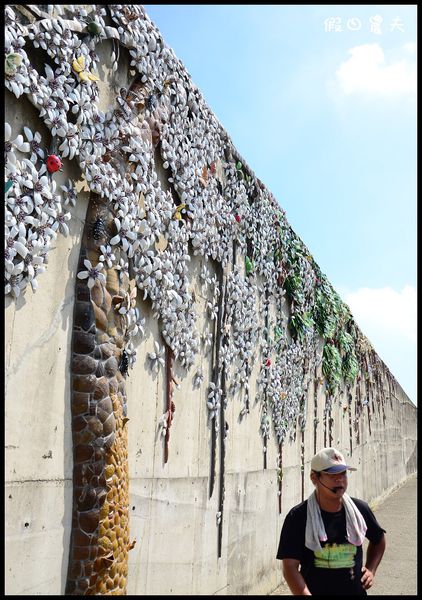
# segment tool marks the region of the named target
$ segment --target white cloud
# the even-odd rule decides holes
[[[351,55],[348,60],[342,63],[336,72],[337,83],[344,94],[362,93],[366,94],[389,95],[412,94],[416,92],[416,61],[414,56],[417,44],[409,43],[404,46],[406,57],[402,59],[391,60],[387,65],[382,47],[377,42],[353,47],[347,52]]]
[[[341,297],[349,307],[356,322],[364,334],[369,340],[377,353],[391,371],[410,398],[416,405],[416,323],[417,319],[416,298],[416,288],[406,285],[401,291],[397,291],[390,287],[380,288],[361,288],[355,291],[336,288]]]
[[[417,44],[414,42],[410,42],[405,44],[404,45],[403,47],[405,51],[411,54],[415,54],[416,56]]]
[[[343,293],[342,297],[351,310],[362,331],[370,337],[369,331],[380,331],[383,335],[388,334],[397,335],[410,342],[416,343],[416,288],[407,285],[399,292],[389,287],[376,289],[372,288],[363,288],[353,291]]]

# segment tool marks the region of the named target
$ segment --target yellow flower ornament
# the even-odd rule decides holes
[[[178,205],[173,213],[173,218],[177,219],[178,220],[182,220],[182,211],[184,211],[187,205],[184,203],[180,203],[182,204]]]
[[[93,73],[89,71],[85,70],[85,56],[81,56],[75,59],[74,59],[72,63],[72,67],[79,77],[80,81],[99,81],[99,77]]]

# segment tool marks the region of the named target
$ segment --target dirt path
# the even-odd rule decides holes
[[[417,595],[417,476],[412,476],[399,488],[387,496],[379,505],[374,508],[374,513],[379,523],[386,531],[386,538],[387,544],[385,554],[376,574],[373,587],[368,591],[368,595],[392,596],[399,595]],[[283,583],[269,595],[291,595],[287,585]],[[366,553],[367,541],[364,541],[364,553]]]

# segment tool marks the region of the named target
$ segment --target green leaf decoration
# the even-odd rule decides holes
[[[342,366],[342,372],[345,382],[349,384],[353,384],[359,372],[359,367],[356,356],[352,349],[343,359]]]
[[[249,274],[253,271],[253,263],[249,257],[247,255],[245,258],[245,263],[246,273]]]
[[[352,351],[354,346],[354,342],[352,336],[348,333],[342,329],[341,328],[338,332],[337,337],[337,341],[340,351],[346,354]]]
[[[306,312],[305,313],[293,315],[290,319],[289,324],[289,328],[294,338],[297,339],[297,338],[301,339],[305,336],[306,332],[312,329],[314,325],[314,323],[310,313]]]
[[[12,180],[8,180],[5,184],[5,194],[9,191],[13,184],[13,181]]]
[[[322,372],[327,381],[327,387],[330,394],[334,393],[341,381],[342,373],[342,360],[339,352],[335,345],[331,343],[325,343],[323,351]]]
[[[341,301],[337,294],[335,294],[333,289],[325,278],[321,277],[319,286],[317,286],[315,293],[315,302],[313,310],[313,317],[319,334],[325,339],[333,339],[339,326],[339,313],[341,309]]]
[[[274,334],[275,338],[276,341],[281,338],[282,334],[282,328],[279,326],[275,326],[274,330]]]
[[[18,67],[22,64],[22,56],[19,54],[15,53],[11,53],[6,56],[5,63],[5,71],[7,75],[13,75]]]
[[[297,300],[296,296],[298,295],[295,293],[302,289],[302,282],[301,278],[299,274],[292,274],[288,275],[285,279],[284,283],[284,287],[286,291],[288,297],[292,300]]]

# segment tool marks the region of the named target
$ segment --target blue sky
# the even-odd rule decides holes
[[[147,13],[180,59],[247,164],[271,191],[284,209],[291,225],[307,246],[322,270],[351,309],[357,322],[411,399],[416,404],[416,22],[416,5],[144,5]]]

